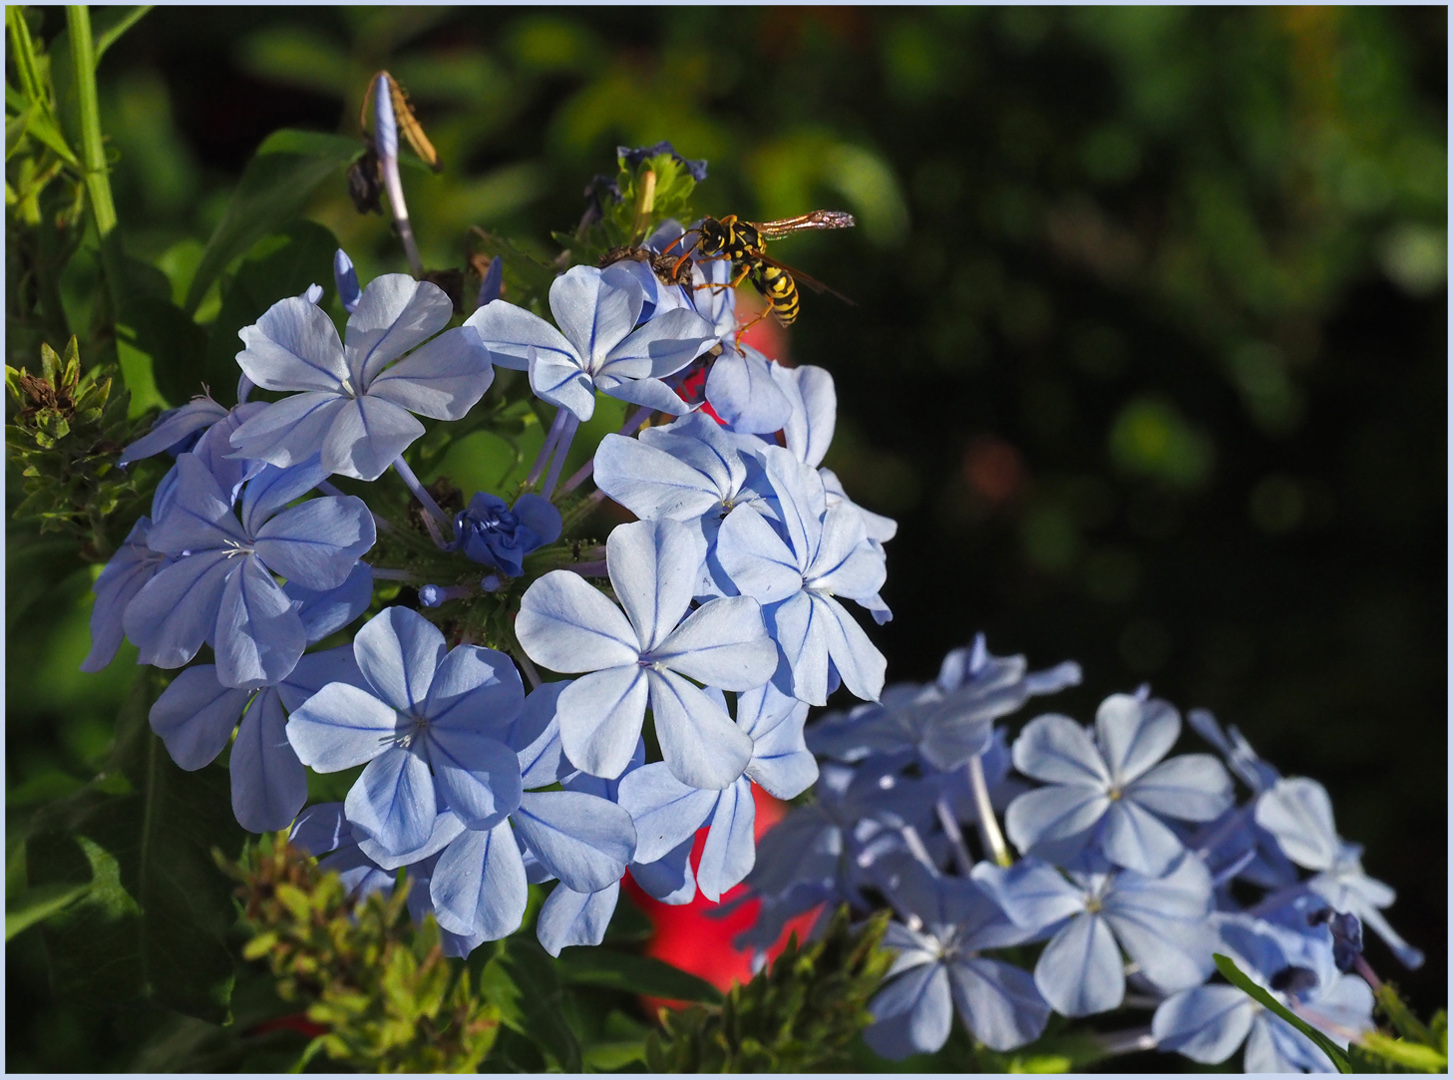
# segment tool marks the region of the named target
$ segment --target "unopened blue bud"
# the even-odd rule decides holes
[[[342,306],[348,314],[353,314],[361,300],[361,290],[356,270],[350,258],[341,248],[335,254],[333,266],[336,287]]]
[[[500,298],[503,279],[503,263],[501,257],[496,256],[491,261],[490,265],[483,278],[478,296],[477,307],[482,307]]]
[[[375,150],[381,159],[398,159],[398,135],[390,88],[389,78],[381,73],[375,82],[375,128],[374,132]]]
[[[442,587],[432,584],[427,584],[419,587],[418,594],[420,605],[426,608],[437,608],[445,601],[445,591]]]
[[[301,298],[312,304],[317,305],[322,299],[324,292],[323,287],[313,282],[301,295]]]

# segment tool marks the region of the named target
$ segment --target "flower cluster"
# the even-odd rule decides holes
[[[674,904],[722,896],[755,866],[753,783],[784,800],[804,792],[819,774],[802,736],[808,708],[842,685],[869,702],[881,693],[885,662],[844,602],[883,619],[884,548],[895,524],[855,506],[822,463],[837,411],[831,377],[819,368],[787,369],[739,342],[727,261],[693,261],[688,283],[668,285],[637,260],[567,269],[548,290],[553,323],[501,298],[498,263],[475,311],[452,329],[453,304],[437,286],[395,273],[361,287],[350,259],[340,250],[333,271],[346,326],[340,335],[317,287],[279,302],[241,333],[239,404],[231,410],[203,397],[163,417],[124,459],[169,452],[178,458],[153,507],[98,581],[91,670],[110,662],[124,634],[148,664],[183,668],[207,645],[213,661],[186,666],[153,706],[150,722],[179,766],[200,769],[228,751],[237,820],[253,831],[291,828],[294,842],[339,871],[356,894],[391,889],[401,867],[415,881],[408,899],[417,918],[432,912],[456,956],[518,929],[531,884],[557,881],[536,922],[548,950],[601,941],[627,872],[649,893]],[[477,492],[451,514],[416,478],[403,456],[431,421],[460,421],[492,386],[496,367],[524,372],[534,396],[556,410],[533,470],[515,493]],[[636,407],[624,428],[600,441],[588,468],[561,482],[566,454],[603,395]],[[608,496],[633,514],[584,559],[565,524]],[[423,513],[390,518],[388,502],[339,493],[329,476],[375,483],[392,469]],[[305,807],[309,771],[353,774],[343,801]],[[659,251],[684,234],[669,222],[647,241]],[[687,858],[697,829],[709,836],[695,867]],[[436,586],[444,574],[479,582]]]
[[[1221,1063],[1245,1043],[1247,1071],[1326,1071],[1333,1066],[1310,1040],[1231,985],[1210,983],[1213,953],[1227,954],[1258,984],[1342,1043],[1371,1027],[1372,994],[1362,950],[1361,923],[1368,923],[1410,967],[1423,961],[1388,925],[1379,910],[1393,901],[1392,890],[1362,873],[1359,848],[1338,837],[1327,794],[1314,780],[1285,778],[1255,755],[1235,727],[1225,732],[1206,711],[1193,711],[1190,724],[1218,753],[1169,754],[1182,731],[1178,711],[1145,690],[1106,698],[1089,729],[1062,715],[1042,715],[1022,725],[1012,743],[1000,721],[1037,696],[1080,682],[1076,665],[1029,673],[1023,658],[990,656],[982,640],[948,655],[936,683],[890,686],[879,703],[828,715],[807,729],[806,742],[823,759],[815,803],[794,812],[763,839],[761,864],[747,878],[767,915],[746,939],[761,949],[790,917],[845,900],[864,913],[887,902],[898,916],[885,939],[898,957],[871,1009],[876,1019],[865,1037],[880,1054],[896,1059],[941,1048],[956,1012],[973,1036],[993,1050],[1012,1050],[1038,1038],[1052,1013],[1081,1018],[1127,1005],[1154,1010],[1149,1027],[1110,1047],[1173,1050],[1201,1063]],[[1019,859],[1013,858],[997,821],[1002,814]],[[1238,806],[1232,773],[1250,790]],[[1000,949],[1041,944],[1032,965],[1023,950]],[[979,859],[965,834],[978,832]]]

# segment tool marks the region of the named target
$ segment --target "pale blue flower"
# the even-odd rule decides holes
[[[555,672],[586,672],[561,693],[557,708],[563,748],[571,763],[598,777],[617,777],[625,770],[640,734],[649,698],[661,751],[674,776],[692,786],[723,789],[741,775],[751,756],[751,740],[692,680],[725,690],[740,691],[766,683],[776,665],[776,652],[765,632],[757,602],[743,597],[714,600],[687,614],[705,555],[704,542],[684,525],[665,520],[618,525],[607,540],[607,567],[614,590],[626,613],[579,576],[568,571],[554,571],[533,582],[523,597],[515,628],[519,642],[533,660]]]
[[[323,773],[368,764],[344,802],[348,818],[357,830],[395,855],[421,847],[435,828],[440,800],[468,827],[489,829],[520,804],[522,786],[517,754],[498,737],[519,714],[524,697],[519,675],[509,658],[494,650],[464,644],[447,653],[443,634],[420,615],[402,607],[389,607],[356,634],[353,652],[368,689],[338,682],[327,685],[292,713],[286,732],[301,761]]]
[[[1199,822],[1212,821],[1233,804],[1231,779],[1217,759],[1205,754],[1182,755],[1160,762],[1180,734],[1180,718],[1168,703],[1121,694],[1106,698],[1098,709],[1093,735],[1066,716],[1048,715],[1030,721],[1012,747],[1014,763],[1019,772],[1048,784],[1019,796],[1009,807],[1005,823],[1011,840],[1021,850],[1066,860],[1092,843],[1114,863],[1153,876],[1165,873],[1184,851],[1183,843],[1162,818]]]
[[[236,455],[287,467],[320,452],[325,471],[373,481],[425,430],[412,413],[442,420],[459,420],[479,400],[494,379],[489,355],[473,329],[463,326],[440,334],[452,316],[452,303],[442,289],[400,273],[378,277],[365,288],[341,340],[325,312],[297,297],[275,303],[257,323],[238,331],[246,348],[236,356],[245,374],[261,388],[299,392],[272,404],[232,434]]]
[[[496,365],[527,371],[536,396],[570,412],[583,423],[593,415],[596,392],[679,416],[691,408],[661,380],[686,366],[711,344],[710,326],[693,312],[682,309],[661,312],[638,328],[643,305],[642,290],[626,269],[576,266],[554,280],[550,290],[550,307],[560,329],[518,306],[499,299],[477,310],[464,325],[477,330]]]

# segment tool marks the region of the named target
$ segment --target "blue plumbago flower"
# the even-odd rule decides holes
[[[942,845],[923,835],[933,818],[934,785],[904,781],[897,773],[904,759],[878,754],[850,767],[831,762],[821,764],[814,802],[793,810],[758,843],[760,855],[746,882],[781,921],[807,910],[829,898],[848,901],[863,909],[871,906],[862,895],[864,889],[884,890],[878,862],[909,850],[912,835],[919,842],[915,857],[939,865],[942,861]],[[746,938],[764,949],[777,939],[770,923],[761,922]],[[925,844],[935,845],[935,851],[925,851]]]
[[[876,1021],[864,1031],[864,1039],[878,1054],[893,1060],[939,1050],[948,1038],[954,1010],[971,1034],[993,1050],[1004,1051],[1025,1045],[1041,1035],[1051,1011],[1027,972],[1009,963],[981,955],[982,951],[1022,943],[1032,935],[1012,922],[972,880],[936,876],[917,863],[906,863],[892,892],[896,907],[913,921],[890,923],[883,944],[898,953],[881,989],[868,1006]]]
[[[657,313],[650,321],[637,328],[645,300],[640,287],[628,271],[616,265],[605,270],[578,265],[554,280],[550,290],[550,306],[560,330],[536,315],[500,299],[477,310],[464,324],[478,332],[496,365],[527,371],[534,394],[586,421],[594,414],[595,392],[680,416],[691,408],[661,380],[688,365],[711,344],[711,327],[694,312],[680,309]]]
[[[321,452],[325,472],[374,481],[425,429],[412,413],[442,420],[459,420],[481,397],[494,379],[489,355],[472,328],[460,327],[435,336],[451,320],[453,303],[439,287],[398,273],[377,278],[364,289],[357,308],[349,317],[343,342],[325,312],[301,299],[290,297],[272,306],[257,323],[238,331],[246,347],[236,357],[246,376],[265,390],[300,392],[272,404],[233,433],[232,444],[237,455],[288,467]]]
[[[817,779],[817,764],[803,743],[802,730],[808,707],[769,684],[738,696],[738,725],[753,741],[752,757],[741,777],[722,791],[696,789],[680,782],[662,763],[644,766],[626,774],[620,782],[619,803],[630,812],[638,831],[638,860],[651,863],[690,843],[697,829],[710,819],[710,827],[696,872],[696,883],[702,894],[713,901],[745,878],[755,863],[755,804],[751,789],[754,781],[776,798],[791,799],[806,790]]]
[[[416,612],[392,606],[367,623],[354,638],[354,654],[368,690],[342,682],[329,683],[294,711],[287,726],[288,738],[301,761],[320,772],[333,772],[369,763],[344,800],[347,817],[357,830],[394,855],[421,847],[434,830],[441,797],[467,827],[489,829],[519,805],[522,788],[517,754],[498,735],[519,713],[525,699],[519,676],[509,658],[494,650],[464,645],[447,652],[442,633]]]
[[[439,924],[450,932],[482,941],[506,936],[520,926],[528,898],[526,883],[557,878],[567,890],[586,895],[607,892],[619,882],[634,854],[636,835],[629,813],[607,799],[582,791],[525,792],[507,819],[487,830],[468,829],[443,849],[435,865],[428,891]],[[528,850],[538,868],[532,879],[522,854],[522,847]]]
[[[813,469],[798,462],[786,449],[768,446],[762,451],[767,480],[775,496],[775,524],[752,506],[738,505],[723,522],[716,543],[716,557],[733,590],[762,602],[770,632],[791,666],[793,695],[812,704],[825,704],[830,687],[830,666],[857,697],[877,701],[882,690],[886,661],[835,597],[858,599],[874,596],[886,577],[883,556],[868,545],[861,518],[845,506],[828,507],[821,479]]]
[[[525,786],[531,788],[559,782],[565,790],[583,792],[618,804],[620,781],[595,777],[573,768],[562,752],[555,709],[559,694],[569,683],[544,683],[528,696],[517,741],[539,732],[520,754]],[[547,899],[537,923],[539,941],[554,956],[566,945],[599,944],[619,897],[619,879],[599,890],[589,893],[578,892],[562,882]],[[682,845],[652,862],[644,862],[638,847],[626,869],[647,893],[667,904],[686,904],[694,897],[696,889],[689,858],[693,838],[689,837]],[[623,779],[645,764],[645,744],[639,739]],[[633,819],[633,830],[640,835],[638,823]]]
[[[306,644],[306,629],[293,600],[273,577],[274,572],[305,588],[325,591],[341,587],[376,537],[373,517],[361,499],[349,496],[313,498],[291,507],[287,504],[313,489],[324,476],[316,461],[288,470],[269,468],[247,483],[238,515],[210,471],[193,453],[177,459],[178,479],[170,507],[151,526],[146,542],[155,551],[180,557],[149,580],[125,608],[123,623],[128,638],[139,647],[141,662],[176,668],[188,662],[205,641],[216,651],[218,677],[224,685],[251,689],[278,682],[294,668]]]
[[[124,637],[123,615],[130,602],[158,572],[173,560],[169,557],[148,547],[147,539],[151,526],[151,517],[143,516],[136,522],[123,543],[113,555],[93,585],[95,601],[90,618],[92,646],[79,668],[84,672],[100,672],[114,659]]]
[[[880,703],[858,706],[848,713],[830,713],[816,721],[810,743],[814,749],[852,762],[872,752],[891,753],[911,751],[932,768],[948,773],[987,751],[993,737],[993,721],[1019,710],[1032,695],[1050,694],[1080,683],[1080,668],[1071,662],[1042,672],[1028,672],[1024,656],[992,657],[981,634],[969,648],[955,650],[946,656],[937,682],[924,687],[906,683],[886,689]]]
[[[1008,807],[1006,829],[1019,850],[1066,859],[1093,843],[1115,864],[1155,876],[1165,873],[1186,849],[1162,817],[1199,822],[1214,820],[1233,804],[1232,782],[1221,764],[1208,754],[1181,755],[1158,764],[1180,735],[1180,718],[1167,702],[1130,695],[1111,695],[1098,708],[1094,736],[1066,716],[1046,715],[1029,722],[1012,747],[1014,763],[1019,772],[1050,785],[1022,794]]]
[[[267,466],[264,462],[233,458],[230,438],[239,426],[266,409],[265,402],[252,402],[237,406],[205,430],[192,446],[189,454],[204,464],[228,499],[235,503],[244,483],[256,476]],[[160,481],[152,503],[152,519],[159,522],[170,507],[179,477],[176,465]]]
[[[757,452],[765,445],[754,437],[730,433],[703,414],[695,413],[663,426],[644,429],[638,438],[605,435],[594,458],[594,478],[598,488],[643,520],[673,520],[692,523],[710,545],[715,540],[722,518],[736,506],[761,501],[763,495],[750,484],[761,476],[762,464]]]
[[[624,163],[624,167],[637,168],[645,159],[669,153],[672,158],[685,168],[695,181],[700,183],[706,179],[708,162],[704,159],[698,160],[686,159],[677,153],[670,142],[662,141],[654,145],[638,148],[630,148],[618,145],[617,152],[618,158]]]
[[[792,404],[773,375],[774,363],[748,345],[735,346],[724,339],[724,351],[713,363],[706,382],[705,393],[707,401],[730,429],[737,432],[769,435],[785,428],[793,416]],[[729,339],[735,331],[735,322],[722,333]],[[730,273],[730,262],[722,261],[711,265],[722,265]]]
[[[1168,997],[1156,1010],[1151,1027],[1160,1049],[1177,1052],[1204,1065],[1224,1062],[1245,1042],[1244,1071],[1251,1073],[1333,1072],[1333,1064],[1312,1041],[1235,986],[1212,984],[1188,989]],[[1219,919],[1220,951],[1230,954],[1244,973],[1304,1019],[1345,1047],[1350,1035],[1371,1029],[1372,993],[1363,979],[1336,973],[1321,975],[1305,967],[1306,943],[1286,929],[1241,915]]]
[[[484,565],[495,567],[509,577],[519,577],[523,572],[522,559],[529,553],[560,538],[562,517],[549,500],[533,493],[522,494],[512,509],[498,496],[481,492],[473,496],[467,509],[455,515],[454,536],[449,548],[463,551],[469,558]]]
[[[1258,797],[1254,814],[1257,825],[1271,834],[1282,851],[1297,864],[1317,873],[1303,885],[1337,910],[1353,913],[1383,939],[1405,967],[1418,968],[1425,960],[1422,952],[1408,943],[1391,927],[1380,909],[1390,906],[1396,898],[1396,892],[1383,882],[1368,876],[1361,865],[1362,846],[1345,841],[1336,832],[1331,801],[1324,786],[1308,778],[1280,779]]]
[[[118,464],[124,466],[165,451],[172,453],[174,457],[190,450],[203,431],[228,415],[228,409],[206,396],[196,396],[184,406],[161,413],[147,434],[124,448]]]
[[[1212,970],[1212,937],[1206,926],[1211,912],[1211,880],[1204,866],[1193,857],[1184,856],[1160,879],[1130,871],[1087,873],[1072,872],[1068,879],[1047,863],[1027,858],[1007,869],[980,862],[971,873],[1013,921],[1032,932],[1053,934],[1035,967],[1035,982],[1044,998],[1061,1014],[1075,1018],[1117,1008],[1124,998],[1125,976],[1122,949],[1139,965],[1141,976],[1164,994],[1201,984]]]
[[[342,681],[357,686],[363,684],[349,647],[342,647],[302,656],[292,671],[278,684],[258,690],[241,690],[221,685],[214,664],[195,665],[181,672],[151,707],[149,722],[177,764],[188,771],[205,767],[221,753],[237,728],[228,764],[234,813],[240,825],[258,834],[287,827],[307,799],[306,772],[285,734],[286,716],[329,682]]]
[[[703,540],[675,521],[619,525],[607,540],[607,570],[625,614],[593,586],[569,571],[554,571],[533,582],[524,595],[515,628],[519,642],[534,661],[556,672],[586,673],[561,692],[557,708],[563,749],[572,764],[596,776],[614,778],[626,769],[640,733],[649,697],[662,754],[673,775],[686,784],[719,790],[739,778],[751,757],[752,743],[722,708],[689,679],[734,692],[765,684],[776,667],[776,650],[766,635],[758,602],[744,597],[716,599],[687,614],[706,552]]]

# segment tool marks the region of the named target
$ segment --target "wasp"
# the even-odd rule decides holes
[[[767,256],[764,250],[764,241],[782,239],[798,232],[847,228],[856,225],[853,216],[843,211],[819,210],[796,217],[765,222],[744,222],[735,215],[727,215],[720,219],[705,217],[697,227],[698,238],[676,262],[679,267],[694,250],[706,258],[725,258],[731,260],[734,278],[725,288],[734,288],[747,279],[768,301],[769,307],[759,319],[770,312],[782,326],[792,325],[799,313],[798,282],[818,292],[827,292],[850,304],[855,303],[850,298],[800,271]]]

